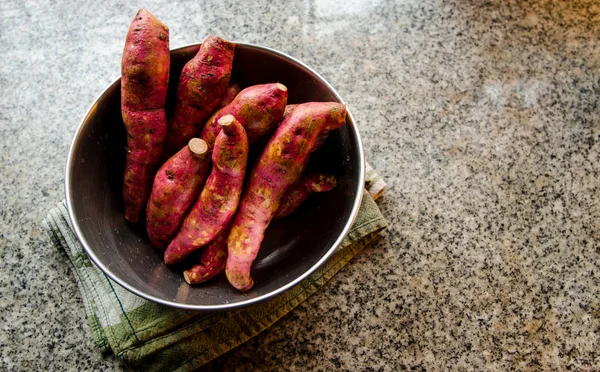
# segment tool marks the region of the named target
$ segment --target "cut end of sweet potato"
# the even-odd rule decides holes
[[[237,131],[235,126],[234,123],[236,120],[234,116],[229,114],[222,117],[218,120],[218,123],[225,135],[230,136],[235,136]]]
[[[188,270],[187,270],[183,272],[183,275],[186,282],[190,285],[192,284],[191,282],[191,278],[189,276]]]
[[[284,92],[287,91],[287,87],[284,85],[280,83],[277,83],[276,86],[279,90],[284,91]]]
[[[208,151],[208,147],[207,143],[203,140],[198,138],[194,138],[189,141],[188,146],[189,150],[195,155],[200,156],[206,154]]]
[[[232,115],[225,115],[218,120],[218,124],[222,127],[226,127],[232,125],[235,120],[234,116]]]

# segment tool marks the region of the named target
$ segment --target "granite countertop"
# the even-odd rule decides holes
[[[174,4],[149,0],[142,4],[171,27],[171,48],[201,41],[208,33],[274,48],[296,57],[323,74],[348,102],[360,127],[368,158],[390,185],[379,204],[390,223],[388,230],[319,292],[266,332],[211,363],[206,369],[292,369],[398,370],[405,368],[425,370],[600,369],[600,104],[600,5],[593,1],[451,1],[319,0],[288,2],[197,1]],[[0,67],[0,354],[1,370],[87,369],[100,370],[124,368],[115,357],[103,357],[94,346],[75,280],[63,257],[49,245],[40,225],[47,211],[64,197],[63,172],[70,141],[84,113],[96,97],[120,72],[120,57],[127,28],[138,6],[92,1],[5,1],[0,4],[2,60]]]

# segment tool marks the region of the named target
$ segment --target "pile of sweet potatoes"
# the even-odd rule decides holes
[[[188,269],[182,274],[189,284],[202,283],[215,277],[224,271],[229,282],[240,291],[248,291],[253,284],[250,272],[268,226],[273,219],[282,218],[294,212],[311,193],[331,190],[337,183],[331,175],[305,172],[311,153],[323,144],[329,132],[346,124],[346,107],[335,102],[315,102],[287,105],[288,91],[282,83],[272,82],[243,88],[231,81],[235,44],[212,35],[205,39],[196,55],[184,67],[180,76],[170,76],[169,28],[143,8],[135,17],[129,29],[123,54],[121,87],[122,115],[127,135],[127,154],[123,188],[126,219],[133,224],[144,220],[149,238],[156,248],[163,252],[165,264]],[[169,79],[178,79],[174,113],[169,117],[164,113]],[[248,163],[249,150],[259,151],[260,155],[252,168]]]

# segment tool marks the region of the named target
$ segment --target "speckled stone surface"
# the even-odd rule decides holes
[[[369,161],[383,174],[390,188],[379,204],[390,222],[389,229],[317,294],[263,334],[212,362],[206,369],[307,370],[533,370],[600,370],[600,156],[600,5],[597,1],[533,2],[515,1],[317,0],[284,2],[258,1],[194,1],[172,4],[147,1],[142,4],[171,27],[171,47],[199,42],[210,32],[230,39],[270,46],[300,59],[321,72],[347,100],[359,124]],[[138,6],[96,1],[0,1],[2,60],[0,71],[0,370],[82,369],[101,370],[125,368],[113,357],[103,357],[94,346],[74,278],[60,254],[47,243],[40,226],[47,210],[63,197],[63,169],[71,137],[92,100],[120,73],[120,56],[128,25]]]

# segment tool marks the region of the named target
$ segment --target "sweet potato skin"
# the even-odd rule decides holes
[[[320,133],[313,147],[312,152],[316,151],[317,150],[323,145],[329,134],[329,130],[325,130],[321,133]],[[284,114],[283,116],[283,120],[290,112],[291,114],[292,110],[299,104],[290,104],[285,106]]]
[[[186,217],[179,232],[168,246],[164,254],[164,262],[170,265],[179,262],[190,253],[215,239],[228,225],[238,206],[242,189],[248,154],[248,141],[244,129],[238,121],[230,117],[233,121],[231,125],[225,127],[217,137],[212,154],[213,168],[197,201]]]
[[[146,10],[141,8],[132,21],[127,35],[122,58],[122,76],[121,80],[122,88],[121,92],[122,106],[133,111],[146,111],[164,108],[167,92],[170,67],[169,34],[169,28]]]
[[[169,132],[165,150],[168,156],[173,154],[181,149],[190,139],[199,134],[201,127],[218,106],[226,93],[230,81],[235,45],[214,35],[210,35],[204,41],[195,57],[186,63],[183,69],[178,83],[177,96],[174,113],[169,122]]]
[[[274,219],[282,218],[294,212],[312,192],[324,192],[332,190],[336,186],[337,182],[334,176],[328,175],[321,173],[312,173],[305,176],[289,188],[283,196],[280,206],[275,215]],[[189,284],[195,284],[204,282],[210,280],[224,270],[227,257],[227,240],[230,230],[226,230],[205,247],[200,260],[199,264],[184,272],[184,276]]]
[[[324,130],[319,136],[316,141],[311,152],[313,152],[319,149],[324,143],[328,137],[329,133],[329,131],[328,130]]]
[[[250,269],[264,237],[264,232],[279,207],[281,199],[289,187],[298,181],[308,161],[310,153],[318,136],[322,131],[335,129],[345,124],[346,118],[346,105],[332,102],[312,102],[299,105],[286,117],[268,143],[253,169],[237,213],[231,225],[231,232],[228,238],[228,257],[226,265],[226,274],[229,281],[235,288],[241,291],[249,290],[254,285],[250,273]]]
[[[277,83],[257,85],[246,88],[239,93],[232,102],[215,113],[206,123],[202,130],[200,138],[207,142],[209,149],[220,131],[218,120],[225,115],[233,115],[246,130],[249,143],[252,144],[273,130],[281,120],[287,100],[288,95],[287,88],[281,84]]]
[[[205,282],[213,278],[222,272],[225,268],[227,256],[227,238],[229,234],[229,230],[226,230],[220,234],[211,242],[205,246],[200,259],[200,263],[192,267],[191,269],[184,271],[184,277],[187,283],[191,285]]]
[[[167,132],[167,123],[164,108],[167,92],[170,67],[169,28],[144,9],[140,9],[131,23],[126,39],[122,59],[121,96],[121,112],[127,135],[127,149],[123,188],[123,195],[125,206],[125,219],[133,223],[139,221],[149,196],[154,174],[159,165]]]
[[[195,154],[186,146],[164,163],[155,176],[152,191],[146,209],[146,227],[149,238],[157,248],[164,250],[173,237],[177,233],[188,210],[197,199],[207,175],[209,163],[205,159],[209,157],[208,152],[201,154]]]
[[[282,218],[292,213],[314,192],[320,193],[332,190],[337,184],[335,177],[321,173],[310,173],[288,188],[281,201],[278,209],[273,218],[274,219]]]
[[[287,104],[284,109],[284,113],[282,119],[283,119],[289,115],[292,111],[294,109],[299,105],[297,104]]]
[[[220,103],[218,107],[218,109],[220,109],[226,106],[234,100],[236,96],[240,93],[241,89],[238,83],[230,83],[223,98]]]

